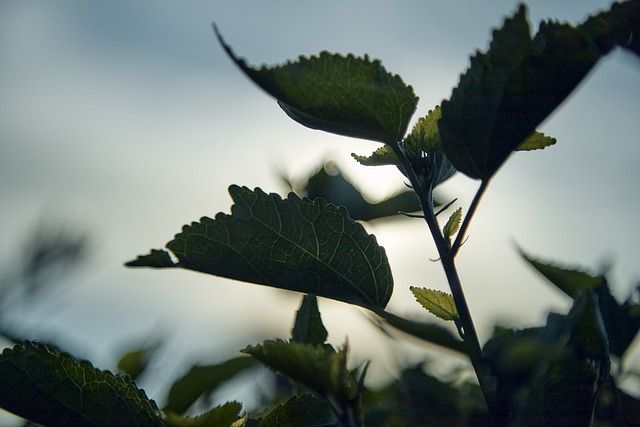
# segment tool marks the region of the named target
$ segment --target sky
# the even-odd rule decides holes
[[[65,1],[55,2],[6,0],[0,3],[0,234],[0,267],[15,262],[22,239],[40,221],[61,222],[91,235],[90,261],[68,278],[71,290],[55,301],[39,301],[11,315],[23,320],[34,334],[56,333],[77,344],[78,352],[105,369],[113,367],[114,358],[127,342],[140,338],[167,337],[166,354],[157,364],[170,379],[192,361],[219,362],[245,346],[272,337],[287,337],[299,296],[186,271],[127,270],[122,263],[163,245],[186,223],[229,210],[228,185],[237,184],[287,194],[279,174],[299,179],[330,157],[337,162],[347,176],[375,201],[403,187],[402,176],[392,168],[366,168],[356,165],[349,153],[369,154],[378,144],[308,130],[288,118],[270,97],[248,81],[222,51],[211,28],[214,21],[228,44],[252,65],[277,63],[326,50],[374,57],[413,86],[421,101],[413,121],[450,96],[473,51],[487,48],[491,30],[517,8],[517,1],[377,1],[273,2]],[[565,311],[569,302],[528,268],[516,255],[516,244],[535,256],[596,270],[610,262],[613,292],[624,298],[640,278],[637,260],[637,229],[640,135],[640,60],[617,50],[601,63],[571,98],[539,129],[558,139],[557,145],[544,151],[515,154],[495,177],[469,230],[470,237],[458,256],[459,273],[482,340],[496,322],[529,326],[540,324],[550,310]],[[426,226],[418,220],[403,219],[366,224],[388,252],[396,286],[388,310],[403,315],[433,319],[414,302],[408,286],[447,287],[428,236]],[[338,346],[348,337],[354,359],[373,358],[372,372],[388,372],[395,360],[407,360],[425,348],[411,344],[396,351],[373,329],[362,309],[325,300],[320,305],[331,341]],[[577,23],[609,2],[594,0],[580,2],[542,0],[528,2],[532,29],[547,16]],[[460,176],[442,186],[445,197],[458,197],[465,209],[478,183]],[[152,395],[164,385],[159,380],[147,386]]]

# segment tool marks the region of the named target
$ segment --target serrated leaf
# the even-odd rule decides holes
[[[374,236],[368,234],[362,225],[348,217],[345,209],[329,204],[322,200],[301,199],[292,193],[284,200],[276,194],[267,194],[259,189],[252,191],[245,187],[231,186],[229,191],[235,203],[231,215],[219,213],[215,219],[204,217],[199,221],[183,227],[183,231],[167,244],[167,248],[173,252],[180,262],[175,266],[238,280],[321,296],[365,307],[384,307],[390,299],[393,287],[393,280],[385,251],[378,245]],[[144,266],[145,256],[126,265],[133,266]]]
[[[424,288],[409,287],[410,289],[416,299],[417,302],[434,315],[444,320],[451,321],[455,321],[458,317],[457,309],[452,295],[442,291]]]
[[[447,222],[443,228],[443,233],[444,237],[450,239],[458,230],[460,226],[462,217],[462,208],[458,208],[457,210],[452,213]]]
[[[384,145],[374,151],[370,156],[366,156],[358,155],[354,153],[351,154],[352,157],[361,164],[367,166],[399,165],[400,161],[393,151],[393,149],[388,145]]]
[[[302,301],[301,305],[296,315],[294,326],[292,330],[292,341],[305,344],[320,345],[324,344],[328,335],[327,331],[323,324],[317,303],[317,298],[312,295],[304,295]]]
[[[315,427],[328,426],[337,424],[338,420],[332,407],[326,399],[319,398],[311,394],[307,393],[297,396],[293,396],[288,400],[272,409],[261,421],[258,427]]]
[[[155,403],[127,377],[96,369],[87,361],[81,361],[68,354],[45,345],[31,342],[26,342],[9,349],[5,349],[0,356],[0,407],[21,417],[43,425],[68,426],[105,426],[109,425],[134,426],[165,426],[164,421]]]
[[[438,126],[438,122],[441,117],[441,107],[437,105],[434,109],[429,111],[427,115],[419,119],[410,132],[403,141],[403,145],[408,152],[418,158],[423,153],[432,153],[442,151],[441,143]]]
[[[230,359],[222,363],[209,365],[196,365],[192,367],[182,377],[175,381],[171,387],[167,398],[167,402],[163,410],[179,414],[183,413],[199,398],[204,395],[210,394],[227,381],[244,372],[255,365],[255,360],[249,357],[243,356]]]
[[[317,346],[308,344],[290,343],[279,340],[267,340],[261,344],[245,348],[242,352],[252,356],[271,369],[282,374],[320,394],[325,397],[330,396],[339,402],[351,401],[357,394],[357,384],[347,368],[347,360],[348,350],[347,346],[337,351],[325,346]]]
[[[165,415],[168,426],[173,427],[241,427],[245,424],[239,415],[242,408],[242,404],[235,402],[230,402],[216,407],[208,411],[201,415],[194,417],[187,417],[170,412],[166,412]]]
[[[540,132],[536,131],[528,137],[525,141],[516,148],[517,151],[529,151],[543,149],[550,146],[555,144],[558,141],[554,138],[546,135]]]
[[[129,262],[125,265],[132,267],[136,267],[143,266],[141,267],[163,268],[167,268],[178,267],[173,261],[170,256],[166,251],[162,250],[152,249],[149,254],[140,256],[135,260]]]
[[[468,347],[465,343],[455,336],[447,329],[437,324],[421,322],[403,318],[383,310],[376,310],[376,314],[386,321],[390,325],[399,330],[405,333],[425,341],[466,355],[470,354]]]
[[[576,268],[570,268],[557,266],[552,263],[536,260],[520,250],[521,256],[542,275],[563,292],[575,299],[583,291],[592,291],[606,283],[604,277],[600,276],[595,276],[587,273]]]
[[[471,58],[471,66],[461,78],[449,101],[442,102],[442,116],[439,127],[443,148],[447,156],[458,170],[473,178],[487,180],[496,172],[503,163],[568,96],[593,67],[601,56],[593,41],[582,28],[555,22],[543,22],[534,38],[530,37],[529,25],[526,18],[526,8],[522,5],[514,16],[506,20],[502,28],[494,31],[492,42],[487,53],[478,53]]]
[[[222,38],[218,30],[214,27],[219,40],[228,55],[251,80],[268,93],[277,99],[279,104],[290,117],[307,127],[347,136],[372,140],[389,144],[395,144],[403,138],[418,101],[411,87],[406,85],[399,76],[388,73],[378,60],[371,60],[367,57],[343,56],[322,51],[318,56],[300,57],[297,61],[271,67],[254,68],[247,65],[245,60],[237,57]]]

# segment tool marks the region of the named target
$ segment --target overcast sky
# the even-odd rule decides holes
[[[229,209],[228,184],[239,184],[285,194],[278,172],[300,178],[330,155],[371,198],[379,198],[403,186],[401,175],[392,169],[365,169],[354,164],[349,153],[369,154],[378,145],[309,130],[290,120],[267,95],[261,92],[236,69],[215,40],[211,25],[214,21],[229,44],[252,65],[273,64],[323,50],[371,56],[412,85],[421,100],[414,121],[450,95],[474,50],[487,48],[491,29],[517,8],[516,1],[335,1],[309,2],[29,1],[0,1],[0,236],[0,266],[13,261],[21,238],[41,217],[64,221],[90,233],[94,244],[90,264],[71,279],[75,291],[53,305],[45,301],[25,312],[36,330],[55,330],[84,346],[83,351],[107,369],[119,344],[155,329],[170,332],[174,360],[218,359],[268,337],[287,337],[299,297],[256,286],[218,279],[186,271],[128,270],[122,263],[153,248],[162,247],[185,223]],[[563,310],[568,302],[530,271],[515,255],[514,242],[533,254],[594,269],[611,259],[615,291],[624,296],[640,276],[637,262],[640,161],[640,61],[618,50],[600,64],[581,88],[540,130],[558,139],[558,145],[544,151],[515,155],[493,180],[458,259],[462,280],[482,339],[497,320],[527,325],[539,323],[550,309]],[[374,223],[367,226],[387,249],[396,283],[389,309],[399,314],[423,315],[408,290],[409,285],[447,289],[438,265],[427,260],[437,257],[424,225],[415,219]],[[380,353],[380,344],[358,308],[325,301],[321,305],[332,342],[340,344],[348,334],[355,358]],[[602,0],[579,1],[530,1],[530,21],[551,17],[577,22],[609,4]],[[461,196],[463,209],[478,184],[459,176],[443,187],[446,196]],[[231,338],[236,329],[247,335]]]

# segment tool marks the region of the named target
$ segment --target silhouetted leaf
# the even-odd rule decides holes
[[[219,214],[213,219],[205,217],[187,227],[166,245],[178,258],[180,267],[243,281],[326,297],[366,307],[385,307],[393,291],[393,280],[385,251],[378,245],[374,236],[368,234],[362,226],[350,218],[344,209],[320,200],[299,199],[293,192],[284,200],[276,194],[267,194],[259,189],[252,191],[245,187],[231,186],[229,191],[235,203],[231,215]],[[126,265],[142,266],[146,258],[142,257]]]
[[[461,340],[454,335],[447,329],[437,324],[420,322],[407,319],[400,317],[383,310],[375,310],[376,314],[385,320],[388,324],[401,331],[430,343],[435,344],[460,353],[469,354],[468,346]]]
[[[321,345],[325,343],[328,334],[323,324],[317,303],[317,298],[312,295],[303,295],[302,303],[296,315],[295,322],[292,332],[292,341],[306,344]]]
[[[285,402],[277,406],[273,409],[263,418],[258,427],[316,427],[337,425],[337,418],[329,402],[325,399],[319,398],[311,394],[306,393],[298,396],[293,396]]]
[[[168,426],[173,427],[243,427],[245,423],[244,418],[240,418],[239,414],[242,408],[242,404],[235,402],[229,402],[223,405],[218,406],[203,414],[195,417],[188,417],[169,412],[165,414]]]
[[[411,291],[419,304],[423,306],[427,310],[436,316],[443,320],[454,321],[457,319],[458,315],[457,309],[453,297],[448,293],[437,290],[422,288],[410,287]]]
[[[163,410],[172,412],[178,414],[184,413],[196,400],[202,396],[213,392],[224,383],[229,380],[244,372],[255,365],[254,359],[244,356],[231,359],[219,364],[207,365],[198,365],[191,367],[187,373],[173,383],[170,390],[167,398],[167,402]]]
[[[268,340],[258,345],[248,347],[241,352],[251,355],[271,369],[282,374],[324,396],[330,396],[340,402],[345,402],[354,398],[357,394],[357,384],[347,368],[347,358],[348,350],[347,346],[337,351],[325,346],[317,346],[309,344],[291,343],[279,340]]]
[[[487,53],[478,53],[471,58],[471,66],[462,77],[450,100],[442,102],[442,116],[439,125],[443,148],[448,157],[458,170],[473,178],[488,180],[502,164],[568,96],[598,61],[602,54],[586,31],[581,28],[555,22],[543,22],[535,37],[531,40],[525,6],[521,5],[517,13],[506,21],[501,28],[493,32],[493,38]]]
[[[279,104],[289,116],[303,125],[312,128],[347,136],[372,140],[390,144],[396,143],[403,138],[418,101],[411,87],[406,85],[399,76],[388,73],[378,60],[371,61],[368,57],[361,58],[351,55],[345,56],[323,52],[317,56],[301,57],[296,61],[272,67],[263,66],[259,69],[248,66],[244,59],[238,58],[224,41],[214,26],[220,43],[230,57],[246,75],[260,87],[278,100]]]
[[[68,426],[165,426],[164,421],[155,403],[151,400],[127,377],[96,369],[89,362],[77,360],[69,354],[38,343],[27,342],[4,350],[0,356],[0,407],[24,418],[43,425]]]
[[[540,273],[562,291],[574,299],[583,291],[593,291],[605,283],[604,277],[591,275],[576,268],[567,268],[558,266],[547,262],[535,260],[522,251],[520,251],[522,257]]]

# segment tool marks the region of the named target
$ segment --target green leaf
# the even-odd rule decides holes
[[[166,251],[162,250],[152,249],[148,255],[141,256],[134,260],[127,263],[126,265],[132,267],[142,267],[163,268],[167,268],[178,267],[172,260],[170,256]]]
[[[443,228],[443,233],[444,237],[450,239],[458,230],[460,226],[462,217],[462,208],[458,208],[457,210],[452,213],[447,222]]]
[[[332,398],[339,402],[346,402],[355,398],[358,391],[356,382],[347,368],[347,358],[348,350],[347,346],[337,351],[325,346],[317,346],[309,344],[291,343],[279,340],[268,340],[258,345],[248,347],[241,352],[251,355],[271,369],[284,375],[299,383],[304,385],[323,396]]]
[[[294,326],[292,332],[292,341],[305,344],[320,345],[324,344],[328,335],[321,318],[317,303],[317,298],[313,295],[304,295],[301,305],[297,313]]]
[[[247,65],[244,59],[237,58],[215,27],[214,28],[221,44],[229,56],[250,79],[269,94],[277,99],[279,104],[290,117],[307,127],[347,136],[372,140],[389,144],[395,144],[403,138],[418,101],[411,87],[406,85],[399,76],[388,73],[378,60],[371,61],[368,57],[343,56],[322,51],[318,56],[300,57],[297,61],[271,67],[254,68]]]
[[[567,268],[558,266],[547,262],[536,260],[529,256],[521,250],[521,256],[541,274],[562,291],[574,299],[583,291],[591,291],[596,289],[606,283],[604,277],[600,276],[594,276],[576,268]]]
[[[543,149],[547,147],[556,144],[557,140],[542,133],[537,131],[532,134],[522,143],[515,149],[518,151],[530,151],[534,150]]]
[[[21,417],[43,425],[68,426],[105,426],[109,425],[134,426],[161,426],[165,425],[162,417],[155,403],[127,377],[96,369],[87,361],[79,361],[72,356],[45,345],[31,342],[26,342],[9,349],[5,349],[0,356],[0,407]]]
[[[244,426],[244,418],[240,418],[239,414],[242,408],[242,404],[235,402],[229,402],[223,405],[218,406],[203,414],[196,417],[186,417],[170,412],[165,413],[167,424],[171,427],[240,427]]]
[[[179,414],[183,413],[199,398],[204,395],[214,392],[219,386],[255,365],[255,360],[249,357],[243,356],[227,360],[223,363],[208,365],[198,365],[191,367],[187,373],[173,383],[171,387],[167,398],[167,402],[163,410]]]
[[[535,37],[531,40],[525,5],[521,5],[517,13],[505,21],[503,27],[493,32],[493,38],[487,53],[478,53],[471,58],[471,66],[461,78],[450,99],[442,103],[442,116],[439,127],[444,152],[458,170],[473,178],[488,180],[503,163],[568,96],[577,86],[597,62],[602,54],[587,33],[581,28],[555,22],[543,22]]]
[[[448,293],[437,290],[422,288],[410,287],[410,289],[416,299],[417,302],[434,315],[444,320],[451,321],[455,321],[458,317],[458,312],[453,297]]]
[[[128,375],[135,380],[145,371],[153,355],[159,349],[159,343],[156,342],[151,344],[139,347],[129,351],[122,355],[117,364],[117,367],[119,371]]]
[[[415,157],[420,157],[423,152],[428,153],[441,152],[442,148],[441,143],[438,126],[438,122],[441,117],[441,107],[437,106],[432,110],[430,110],[426,116],[419,119],[410,132],[403,141],[403,145],[408,152]]]
[[[403,318],[383,310],[375,310],[376,314],[386,321],[390,325],[403,332],[430,343],[467,355],[470,353],[467,345],[453,334],[447,329],[439,325],[415,321]]]
[[[229,191],[235,203],[231,215],[218,214],[215,219],[204,217],[199,221],[183,227],[183,231],[167,244],[167,248],[173,252],[179,261],[175,266],[238,280],[326,297],[369,308],[386,306],[393,290],[393,279],[385,251],[378,245],[374,236],[368,234],[360,224],[349,218],[344,208],[331,205],[322,200],[299,199],[293,192],[284,200],[276,194],[267,194],[259,189],[252,191],[245,187],[231,186]],[[126,265],[133,266],[145,266],[145,256]]]
[[[352,153],[351,156],[362,165],[369,166],[398,165],[401,163],[400,161],[393,151],[392,147],[388,145],[384,145],[377,149],[369,156],[363,156]]]
[[[293,396],[284,403],[277,406],[272,410],[263,418],[258,427],[312,427],[331,426],[337,423],[337,418],[332,407],[326,399],[319,398],[308,393],[297,396]]]

